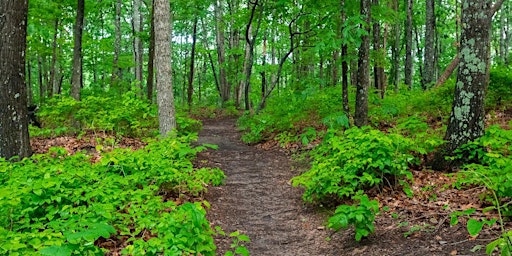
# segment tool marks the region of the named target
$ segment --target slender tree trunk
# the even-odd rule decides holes
[[[146,85],[147,93],[147,98],[149,102],[153,102],[154,73],[154,69],[155,47],[155,40],[154,19],[154,0],[152,0],[151,14],[150,33],[150,45],[149,49],[148,66],[148,73]]]
[[[413,25],[412,18],[413,0],[405,0],[406,8],[406,21],[405,25],[406,45],[405,76],[405,84],[410,88],[412,87],[413,77]]]
[[[436,35],[435,31],[436,27],[435,6],[435,0],[426,0],[426,12],[425,35],[425,39],[424,56],[423,58],[424,62],[424,66],[422,80],[422,87],[424,90],[431,86],[431,85],[435,80],[435,70],[436,56],[435,39]]]
[[[441,85],[445,83],[454,71],[458,66],[460,61],[459,55],[457,54],[455,58],[452,60],[443,73],[439,78],[436,83],[436,87]]]
[[[48,96],[51,97],[56,93],[56,87],[57,83],[56,78],[57,68],[56,64],[57,60],[57,43],[59,28],[59,18],[55,18],[54,28],[54,32],[52,46],[52,57],[50,71],[50,79],[49,86],[51,86],[51,89],[48,89]]]
[[[394,90],[396,94],[399,90],[400,78],[400,53],[401,35],[400,22],[396,22],[393,29],[394,31],[394,43],[392,49],[392,73],[391,82],[394,86]],[[398,13],[399,9],[399,0],[393,0],[393,10]]]
[[[358,82],[356,88],[356,103],[355,110],[354,123],[357,127],[361,127],[367,125],[368,121],[368,91],[370,82],[369,71],[370,37],[370,26],[369,26],[371,19],[371,0],[361,0],[360,5],[360,9],[361,15],[366,23],[366,25],[362,25],[362,29],[366,30],[367,34],[362,36],[362,41],[361,45],[359,49],[358,72]]]
[[[249,21],[246,26],[245,37],[247,44],[248,49],[246,49],[246,63],[244,72],[245,76],[244,90],[245,96],[245,110],[251,110],[252,108],[250,101],[250,80],[252,72],[253,65],[254,59],[254,51],[255,43],[259,30],[261,24],[263,11],[263,7],[262,3],[259,3],[259,0],[255,0],[254,2],[248,1],[248,7],[250,10],[250,17]],[[257,25],[253,32],[253,22],[258,8],[259,6],[259,12]]]
[[[197,30],[198,18],[196,14],[194,21],[193,28],[192,40],[191,53],[191,58],[189,71],[188,78],[187,101],[189,109],[190,110],[192,105],[193,97],[192,99],[193,93],[193,82],[194,74],[195,56],[197,36]]]
[[[142,31],[142,15],[140,11],[141,0],[133,0],[133,6],[132,27],[134,35],[133,38],[133,43],[135,70],[135,81],[140,88],[143,94],[143,53],[143,43],[140,36]]]
[[[0,5],[0,43],[0,148],[0,157],[10,159],[13,157],[20,157],[16,160],[27,157],[31,154],[31,150],[28,129],[28,121],[27,94],[25,80],[25,59],[27,28],[28,0],[1,0]]]
[[[74,29],[74,43],[73,58],[72,81],[71,90],[70,94],[75,100],[80,101],[80,91],[83,86],[82,69],[82,37],[84,17],[85,5],[85,0],[77,0],[77,12],[75,24]]]
[[[171,46],[172,24],[171,19],[170,4],[168,0],[154,0],[155,9],[154,17],[155,21],[155,60],[156,74],[157,98],[160,134],[163,137],[167,137],[176,127],[176,121],[174,103],[174,99],[172,82],[171,55]]]
[[[29,106],[34,104],[33,100],[34,94],[33,96],[32,77],[32,71],[31,73],[32,68],[30,59],[29,58],[26,62],[26,66],[27,86],[26,84],[27,92],[27,101]]]
[[[225,37],[223,21],[223,10],[222,12],[223,4],[223,0],[217,0],[214,6],[214,10],[216,22],[215,21],[216,33],[216,39],[218,59],[219,69],[219,78],[220,90],[221,99],[223,104],[229,100],[230,96],[230,89],[228,85],[226,69],[225,64],[226,63],[225,56],[225,41],[224,37]]]
[[[119,57],[121,49],[121,7],[122,3],[121,0],[117,0],[115,4],[115,10],[116,8],[115,16],[115,20],[114,24],[115,28],[114,53],[111,81],[112,86],[117,86],[121,76],[121,70],[119,67]]]
[[[44,74],[43,75],[44,69],[43,71],[42,57],[40,56],[39,55],[37,60],[38,66],[38,75],[39,93],[39,103],[41,106],[44,102],[45,96]]]

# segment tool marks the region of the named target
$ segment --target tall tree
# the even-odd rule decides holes
[[[193,26],[192,40],[191,51],[191,57],[188,76],[187,102],[189,109],[190,109],[192,105],[193,97],[192,99],[194,89],[193,86],[194,73],[195,61],[196,50],[197,34],[198,17],[199,16],[195,15]]]
[[[27,27],[28,0],[1,0],[0,5],[0,47],[0,156],[9,159],[15,156],[22,158],[29,156],[31,152],[28,129],[27,95],[25,81],[25,59]]]
[[[485,92],[489,81],[490,51],[490,39],[492,17],[502,4],[504,0],[500,0],[493,5],[492,0],[462,0],[461,34],[461,38],[459,54],[460,63],[457,73],[457,79],[453,104],[450,118],[445,137],[449,142],[449,151],[451,152],[466,143],[482,136],[484,132],[485,118],[484,106]]]
[[[363,17],[364,21],[361,25],[361,29],[366,30],[366,33],[362,36],[362,40],[358,56],[358,70],[357,77],[358,75],[356,90],[356,99],[354,123],[357,127],[361,127],[367,125],[368,119],[368,93],[370,82],[369,70],[370,40],[371,5],[371,0],[361,0],[360,5],[360,9],[361,17]]]
[[[214,7],[215,20],[216,36],[217,52],[219,68],[219,80],[220,92],[222,103],[224,103],[229,100],[230,96],[230,87],[227,78],[226,67],[225,38],[223,18],[223,0],[216,0]]]
[[[142,14],[140,10],[141,4],[141,0],[133,0],[133,7],[132,26],[134,35],[133,40],[133,49],[135,68],[135,81],[140,88],[142,93],[143,85],[143,54],[144,54],[143,47],[143,43],[141,39],[142,25],[143,23],[142,18]]]
[[[160,136],[167,137],[172,130],[176,128],[176,121],[174,104],[174,100],[172,80],[171,59],[171,46],[172,24],[171,19],[170,4],[168,0],[154,0],[155,43],[155,57],[157,98]]]
[[[121,76],[121,71],[119,67],[119,57],[121,50],[121,13],[122,7],[121,9],[122,4],[121,0],[116,0],[115,5],[115,19],[114,24],[115,28],[114,53],[112,71],[111,82],[114,87],[118,82]]]
[[[75,23],[74,28],[74,40],[73,59],[71,89],[70,95],[76,100],[80,100],[80,91],[83,86],[82,57],[82,38],[83,28],[85,9],[85,0],[77,0],[77,10]]]
[[[435,65],[436,61],[435,36],[436,25],[435,8],[435,0],[426,0],[425,4],[426,4],[425,34],[424,61],[424,65],[422,81],[422,88],[427,89],[435,80]]]
[[[254,59],[254,51],[256,39],[257,38],[262,20],[263,10],[263,3],[259,2],[259,0],[253,0],[255,1],[248,0],[248,7],[250,10],[250,17],[248,22],[246,26],[245,34],[246,44],[246,56],[244,66],[244,76],[245,74],[244,90],[245,110],[249,110],[252,108],[250,102],[250,79],[252,72],[253,65]],[[259,8],[259,13],[257,19],[257,24],[255,29],[253,29],[253,24],[255,17],[258,12]]]
[[[405,84],[410,87],[412,87],[413,75],[413,20],[412,18],[413,0],[405,0],[406,15],[405,30],[406,51],[405,53],[406,57],[405,62]]]
[[[146,85],[147,93],[147,98],[149,102],[153,102],[154,72],[154,68],[155,46],[155,40],[154,19],[154,0],[152,0],[151,3],[151,10],[150,31],[150,38],[149,53],[147,69],[148,69],[148,73]]]

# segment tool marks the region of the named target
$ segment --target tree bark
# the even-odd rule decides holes
[[[121,76],[121,70],[119,67],[119,57],[121,49],[121,4],[122,4],[121,0],[117,0],[115,4],[115,10],[116,8],[114,25],[115,27],[114,52],[112,72],[111,81],[112,86],[116,87],[117,86]]]
[[[361,29],[367,30],[367,34],[362,36],[361,41],[362,41],[361,45],[359,49],[358,72],[357,76],[358,80],[356,88],[356,103],[355,110],[354,123],[357,127],[361,127],[367,125],[368,121],[368,92],[370,81],[369,73],[370,35],[371,8],[371,0],[361,0],[360,5],[360,13],[364,20],[366,24],[361,25]]]
[[[217,50],[219,69],[219,79],[220,91],[221,99],[223,104],[229,100],[230,96],[230,89],[227,79],[226,67],[225,62],[226,64],[225,49],[225,37],[223,21],[223,10],[222,12],[223,4],[223,0],[217,0],[214,6],[215,19],[216,37]]]
[[[25,80],[25,59],[27,28],[28,0],[1,0],[0,5],[0,43],[0,157],[8,159],[15,157],[21,158],[28,157],[31,153],[28,128],[27,94]]]
[[[194,21],[193,28],[192,40],[191,53],[191,58],[188,77],[187,99],[189,110],[191,109],[193,98],[192,99],[193,93],[193,82],[194,74],[195,56],[197,36],[197,30],[198,18],[196,14]]]
[[[56,79],[57,67],[56,62],[57,64],[57,43],[59,28],[59,18],[55,18],[54,28],[54,32],[52,46],[52,57],[50,71],[50,79],[49,86],[51,86],[52,87],[48,89],[48,96],[51,97],[55,94],[57,93],[57,83]]]
[[[412,87],[413,77],[413,27],[412,16],[413,0],[405,0],[406,4],[406,18],[405,29],[406,41],[406,45],[405,76],[405,84],[410,88]]]
[[[133,7],[132,26],[134,35],[133,38],[133,43],[135,70],[135,77],[136,83],[140,88],[143,94],[143,83],[142,85],[143,77],[143,43],[141,39],[140,35],[142,31],[142,15],[140,11],[141,0],[133,0]]]
[[[461,22],[463,25],[461,31],[461,44],[459,50],[460,62],[457,75],[457,79],[453,104],[445,139],[449,141],[448,149],[451,153],[462,145],[483,135],[485,126],[485,115],[484,106],[485,92],[489,81],[490,53],[490,45],[492,26],[492,17],[499,6],[493,6],[491,0],[464,0],[462,3],[462,13]]]
[[[435,46],[436,28],[435,5],[435,0],[426,0],[426,23],[425,36],[424,59],[424,65],[422,81],[422,88],[426,89],[431,86],[435,79],[435,74],[436,52]]]
[[[75,100],[80,101],[80,91],[83,86],[82,69],[82,37],[84,17],[85,7],[85,0],[77,0],[77,10],[76,19],[74,27],[74,43],[73,56],[72,79],[71,90],[70,94]]]
[[[174,99],[172,82],[171,57],[171,42],[172,28],[170,8],[170,4],[168,0],[154,0],[155,10],[154,16],[155,22],[155,58],[156,76],[157,98],[159,122],[160,136],[166,138],[176,127],[176,121],[174,103]]]
[[[154,19],[154,0],[152,0],[151,14],[150,33],[150,45],[149,49],[148,66],[148,73],[146,85],[147,93],[147,98],[149,102],[153,102],[154,72],[154,68],[155,46],[155,40]]]

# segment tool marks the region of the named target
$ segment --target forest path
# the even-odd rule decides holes
[[[227,177],[223,186],[209,188],[205,198],[211,205],[207,217],[213,226],[219,226],[228,233],[238,230],[251,238],[251,242],[246,245],[252,256],[278,255],[283,256],[301,256],[366,255],[370,256],[397,255],[485,255],[484,250],[472,252],[476,245],[484,246],[486,242],[468,238],[468,234],[464,225],[449,226],[446,220],[447,216],[442,210],[434,208],[426,211],[419,209],[417,199],[404,196],[390,203],[404,206],[395,208],[400,217],[396,218],[390,213],[383,213],[377,216],[375,233],[359,242],[354,241],[354,229],[343,230],[334,235],[324,227],[327,215],[325,211],[306,206],[301,198],[302,189],[291,187],[290,179],[301,173],[292,164],[291,157],[278,149],[265,150],[244,144],[240,139],[240,133],[235,125],[236,119],[216,119],[203,121],[203,129],[199,134],[198,144],[206,143],[219,145],[217,150],[210,149],[198,154],[196,165],[221,168]],[[229,249],[233,238],[228,237],[216,236],[217,255],[223,255]],[[402,224],[410,221],[417,227],[423,227],[422,231],[412,232],[406,237],[410,227]],[[432,230],[431,216],[438,216],[443,219],[437,226],[438,230]],[[462,199],[455,196],[454,200]],[[329,241],[325,239],[332,235]]]
[[[335,246],[324,239],[329,235],[327,230],[320,228],[324,218],[319,214],[305,208],[301,196],[301,189],[291,187],[290,179],[297,174],[292,168],[289,157],[283,152],[272,150],[267,151],[246,145],[240,141],[240,134],[237,130],[234,119],[205,120],[203,129],[200,133],[198,142],[214,144],[219,146],[217,150],[209,150],[199,154],[198,161],[208,166],[221,168],[225,173],[227,177],[223,186],[210,188],[205,198],[211,203],[211,208],[208,212],[208,217],[212,225],[222,227],[227,233],[238,230],[250,237],[252,241],[246,245],[252,255],[341,255],[333,247]],[[229,248],[232,238],[218,237],[216,243],[218,247],[217,254],[222,256]]]

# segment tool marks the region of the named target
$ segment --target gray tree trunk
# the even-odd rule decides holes
[[[436,51],[435,44],[436,28],[435,5],[435,0],[426,0],[426,23],[425,36],[424,59],[424,67],[422,81],[422,88],[426,89],[431,86],[434,81],[436,80],[435,75]]]
[[[214,6],[216,35],[217,52],[218,56],[219,72],[220,93],[222,102],[223,103],[228,101],[230,97],[230,90],[229,85],[227,79],[227,74],[225,64],[226,60],[225,47],[225,38],[223,19],[223,0],[217,0]]]
[[[405,0],[406,4],[406,13],[405,34],[406,45],[405,76],[405,83],[407,86],[412,87],[413,75],[413,27],[412,16],[413,0]]]
[[[489,82],[490,50],[490,34],[492,30],[492,17],[503,1],[499,1],[496,6],[492,6],[492,1],[488,0],[464,0],[462,3],[462,13],[461,22],[463,25],[461,31],[461,41],[459,53],[460,61],[457,75],[457,79],[453,104],[450,118],[445,137],[449,142],[449,151],[451,152],[466,143],[482,136],[484,132],[485,121],[484,102],[486,88]]]
[[[355,110],[354,123],[357,127],[361,127],[367,125],[368,121],[368,93],[370,82],[369,72],[370,38],[370,32],[371,10],[371,0],[361,0],[360,5],[360,13],[367,25],[363,25],[362,29],[366,30],[367,34],[362,36],[362,41],[361,45],[359,49],[359,54],[356,93],[356,101]]]
[[[170,8],[170,4],[168,0],[155,0],[154,4],[155,38],[155,58],[157,97],[159,123],[160,135],[164,138],[168,136],[170,132],[176,128],[176,121],[174,103],[174,99],[172,82],[171,57],[171,42],[172,28]]]
[[[22,158],[29,156],[31,152],[28,129],[27,94],[25,80],[25,55],[26,45],[28,4],[28,0],[2,0],[0,3],[0,41],[0,157],[10,159],[15,156]]]
[[[121,49],[121,4],[122,4],[121,0],[117,0],[115,6],[116,8],[114,25],[115,27],[114,53],[113,62],[112,73],[111,80],[112,86],[116,86],[121,76],[121,71],[119,67],[119,57]]]
[[[71,90],[70,95],[76,100],[80,100],[80,91],[83,86],[82,67],[82,36],[84,19],[85,5],[85,0],[77,0],[77,10],[76,19],[74,27],[74,43],[73,56],[72,79]]]
[[[135,72],[135,79],[137,84],[140,88],[142,94],[143,86],[143,43],[141,39],[142,25],[142,15],[140,11],[141,0],[133,0],[133,16],[132,25],[134,34],[133,43],[134,54]]]

